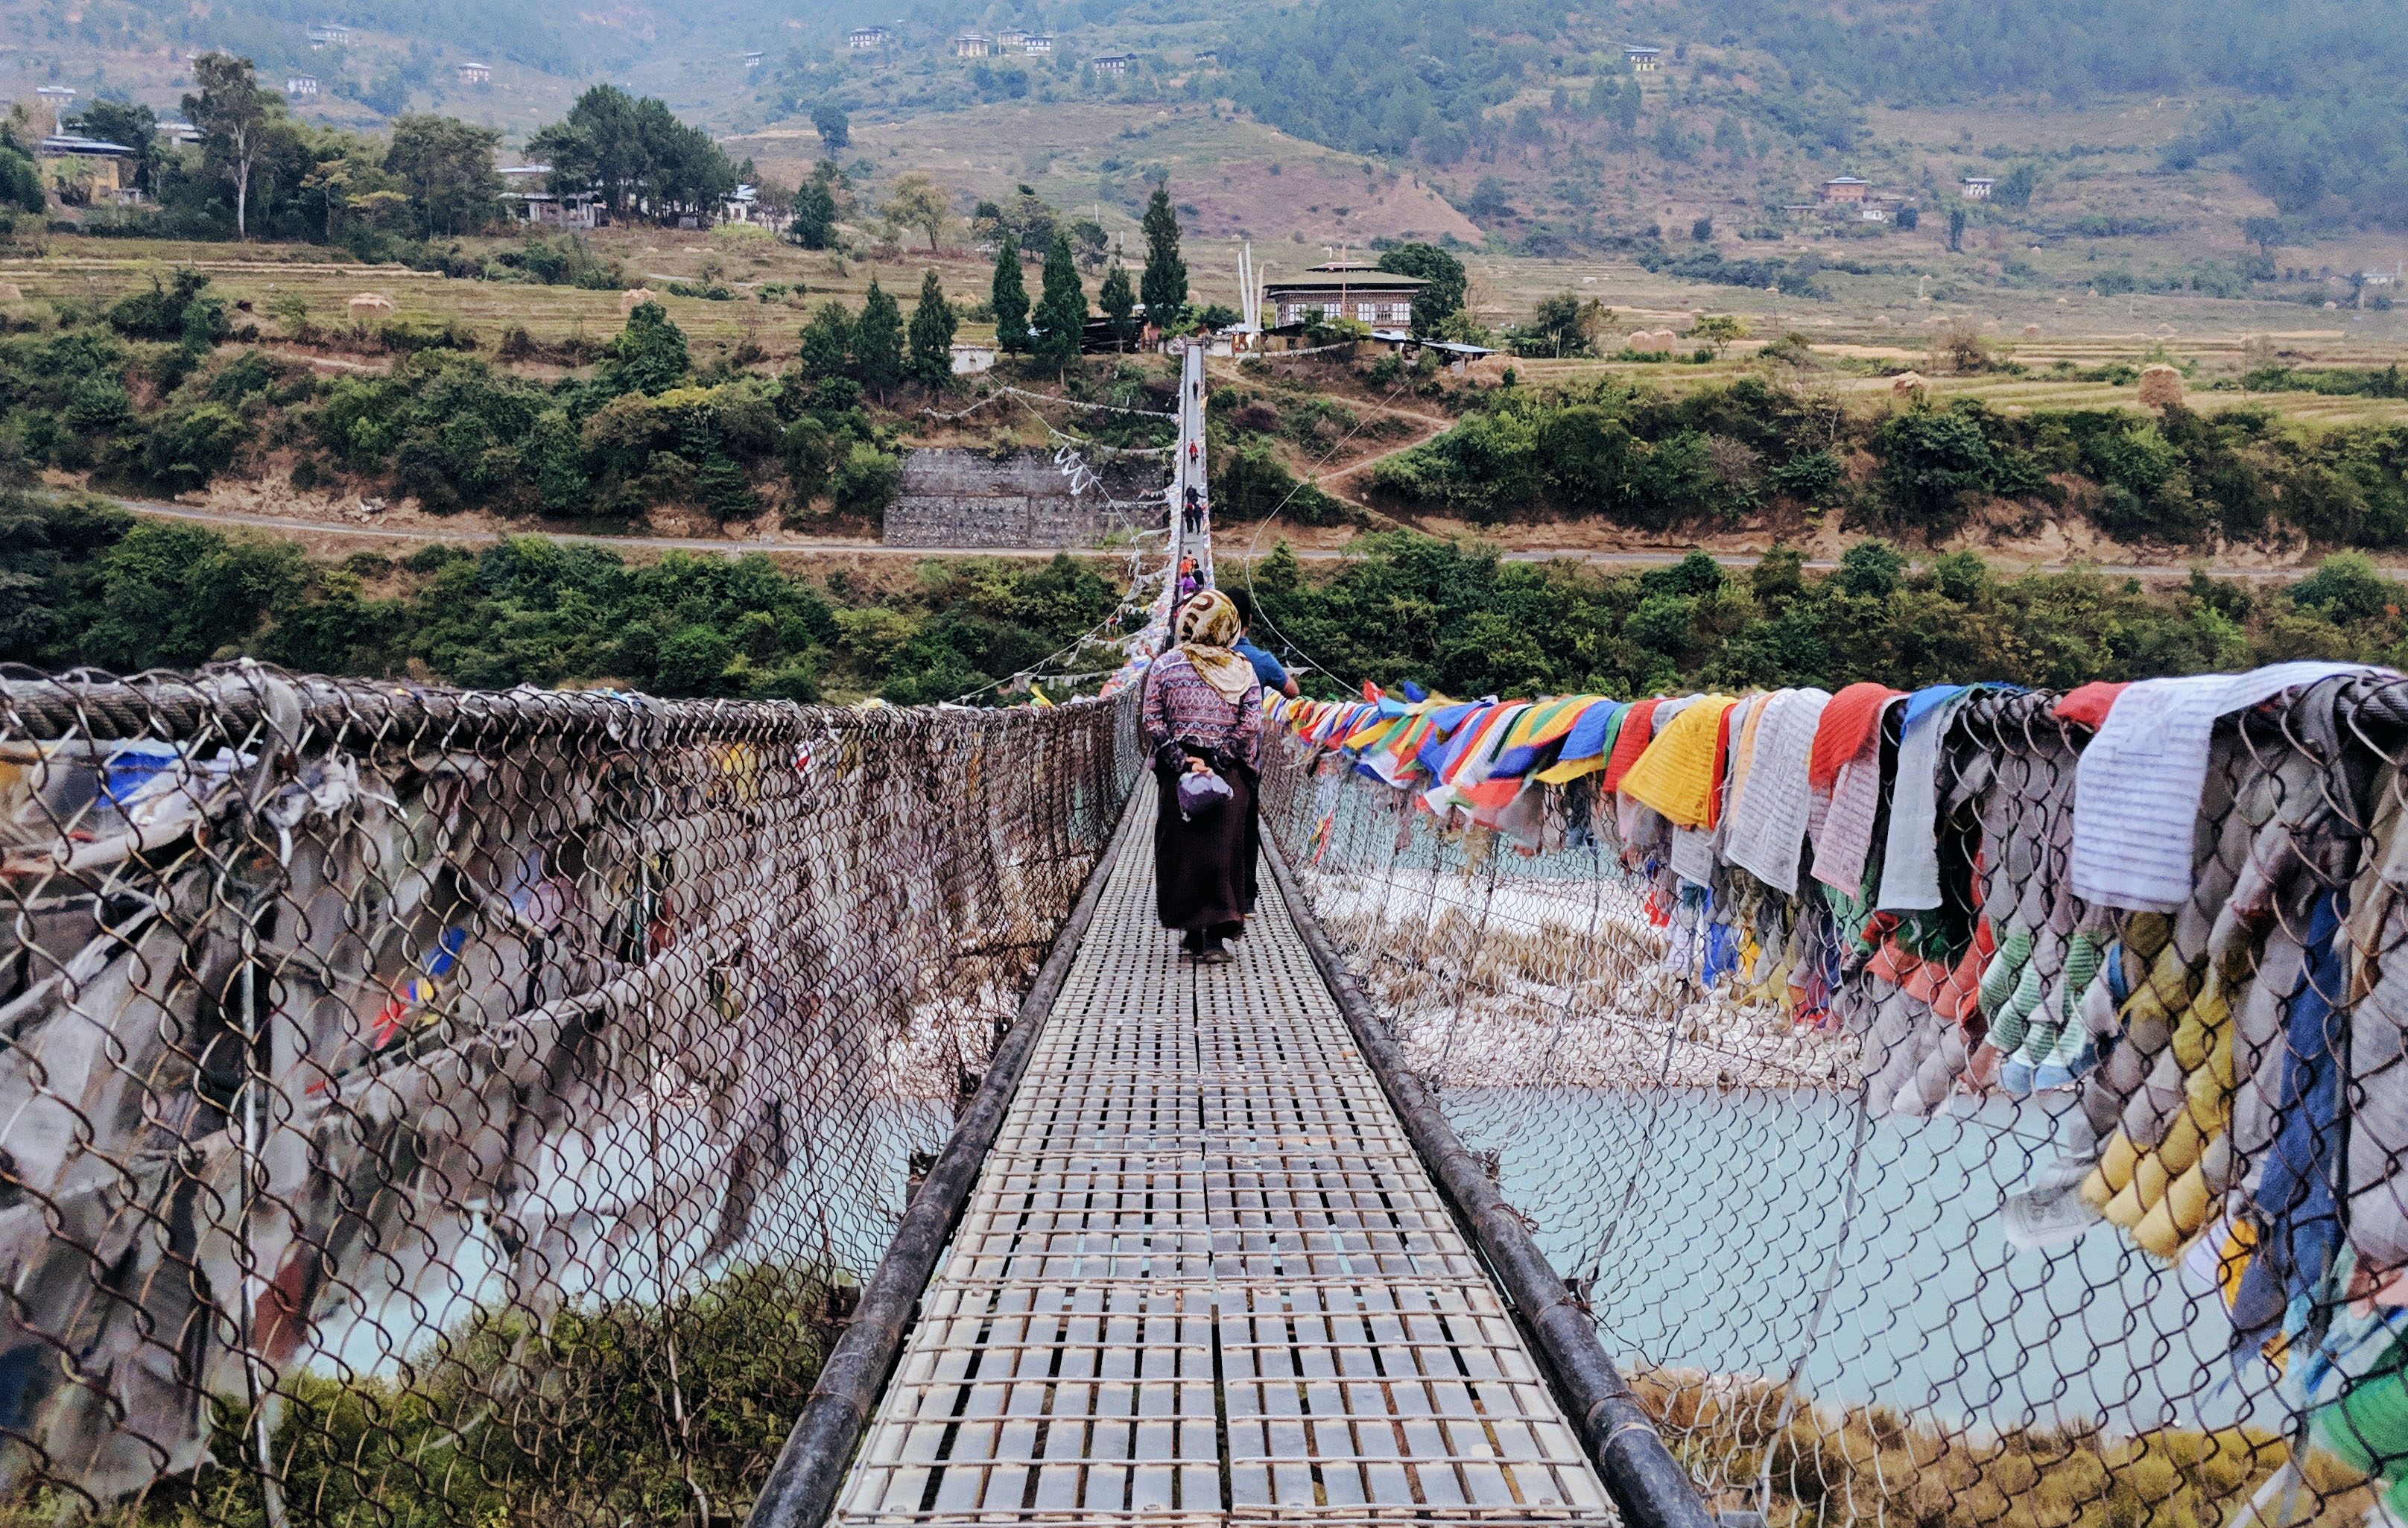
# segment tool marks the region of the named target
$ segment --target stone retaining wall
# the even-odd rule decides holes
[[[1075,548],[1098,546],[1111,533],[1160,525],[1168,465],[1164,457],[1126,457],[1096,467],[1103,482],[1076,494],[1048,450],[1021,448],[998,456],[978,449],[918,449],[906,453],[896,496],[884,513],[882,542],[895,546],[966,548]],[[1112,509],[1108,500],[1145,506]]]

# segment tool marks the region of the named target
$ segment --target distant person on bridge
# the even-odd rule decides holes
[[[1146,678],[1140,726],[1153,753],[1160,800],[1154,843],[1158,915],[1165,928],[1182,931],[1182,948],[1202,964],[1226,964],[1233,959],[1225,942],[1241,935],[1255,900],[1259,831],[1256,797],[1262,726],[1262,690],[1253,665],[1231,648],[1241,631],[1237,608],[1220,590],[1204,590],[1186,602],[1175,617],[1176,644],[1152,665]],[[1216,773],[1231,793],[1227,800],[1189,813],[1182,809],[1181,778]]]
[[[1240,618],[1240,634],[1232,650],[1251,664],[1260,683],[1268,690],[1295,699],[1300,692],[1297,683],[1275,656],[1252,641],[1250,633],[1255,616],[1251,590],[1233,589],[1226,592]]]
[[[1183,527],[1186,534],[1196,534],[1202,529],[1204,510],[1196,487],[1191,484],[1184,490]]]

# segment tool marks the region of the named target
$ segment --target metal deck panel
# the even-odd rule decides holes
[[[1612,1522],[1602,1487],[1505,1308],[1361,1058],[1270,880],[1231,966],[1190,967],[1154,915],[1150,793],[1141,782],[1135,823],[838,1503],[837,1523],[1142,1523],[1162,1528],[1272,1522],[1357,1528],[1382,1523]]]

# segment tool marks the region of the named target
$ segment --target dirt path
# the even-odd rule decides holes
[[[642,550],[691,550],[733,557],[754,552],[823,553],[901,557],[968,556],[1050,559],[1064,550],[1082,556],[1118,555],[1112,549],[998,548],[902,546],[850,539],[666,537],[540,531],[527,533],[561,542]],[[330,536],[371,542],[441,543],[462,546],[489,545],[505,531],[341,523],[103,495],[129,512],[151,517],[301,536]],[[1601,566],[1661,566],[1678,563],[1690,553],[1684,549],[1526,548],[1501,552],[1501,561],[1523,563],[1571,561]],[[2187,578],[2191,564],[2086,564],[2103,572],[2147,578]],[[1242,562],[1264,554],[1251,527],[1245,544],[1239,545],[1239,525],[1230,525],[1218,556],[1225,562]],[[2247,579],[2295,578],[2305,571],[2298,568],[2210,567],[2204,570],[2215,577]],[[1291,547],[1292,554],[1304,561],[1343,561],[1351,555],[1344,548]],[[1756,553],[1714,553],[1714,562],[1728,568],[1751,568],[1760,559]],[[2022,566],[2021,571],[2063,572],[2077,564],[2042,562]],[[1826,572],[1840,565],[1835,559],[1808,559],[1802,566]],[[2408,579],[2408,566],[2379,566],[2386,577]]]

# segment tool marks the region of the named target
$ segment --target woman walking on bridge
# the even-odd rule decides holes
[[[1238,612],[1226,593],[1207,588],[1183,604],[1175,620],[1176,643],[1148,671],[1141,724],[1154,754],[1160,800],[1154,844],[1158,913],[1164,927],[1183,931],[1182,948],[1201,964],[1226,964],[1233,959],[1225,942],[1242,934],[1244,917],[1254,909],[1259,834],[1255,795],[1262,725],[1262,691],[1251,663],[1232,650],[1240,629]]]

